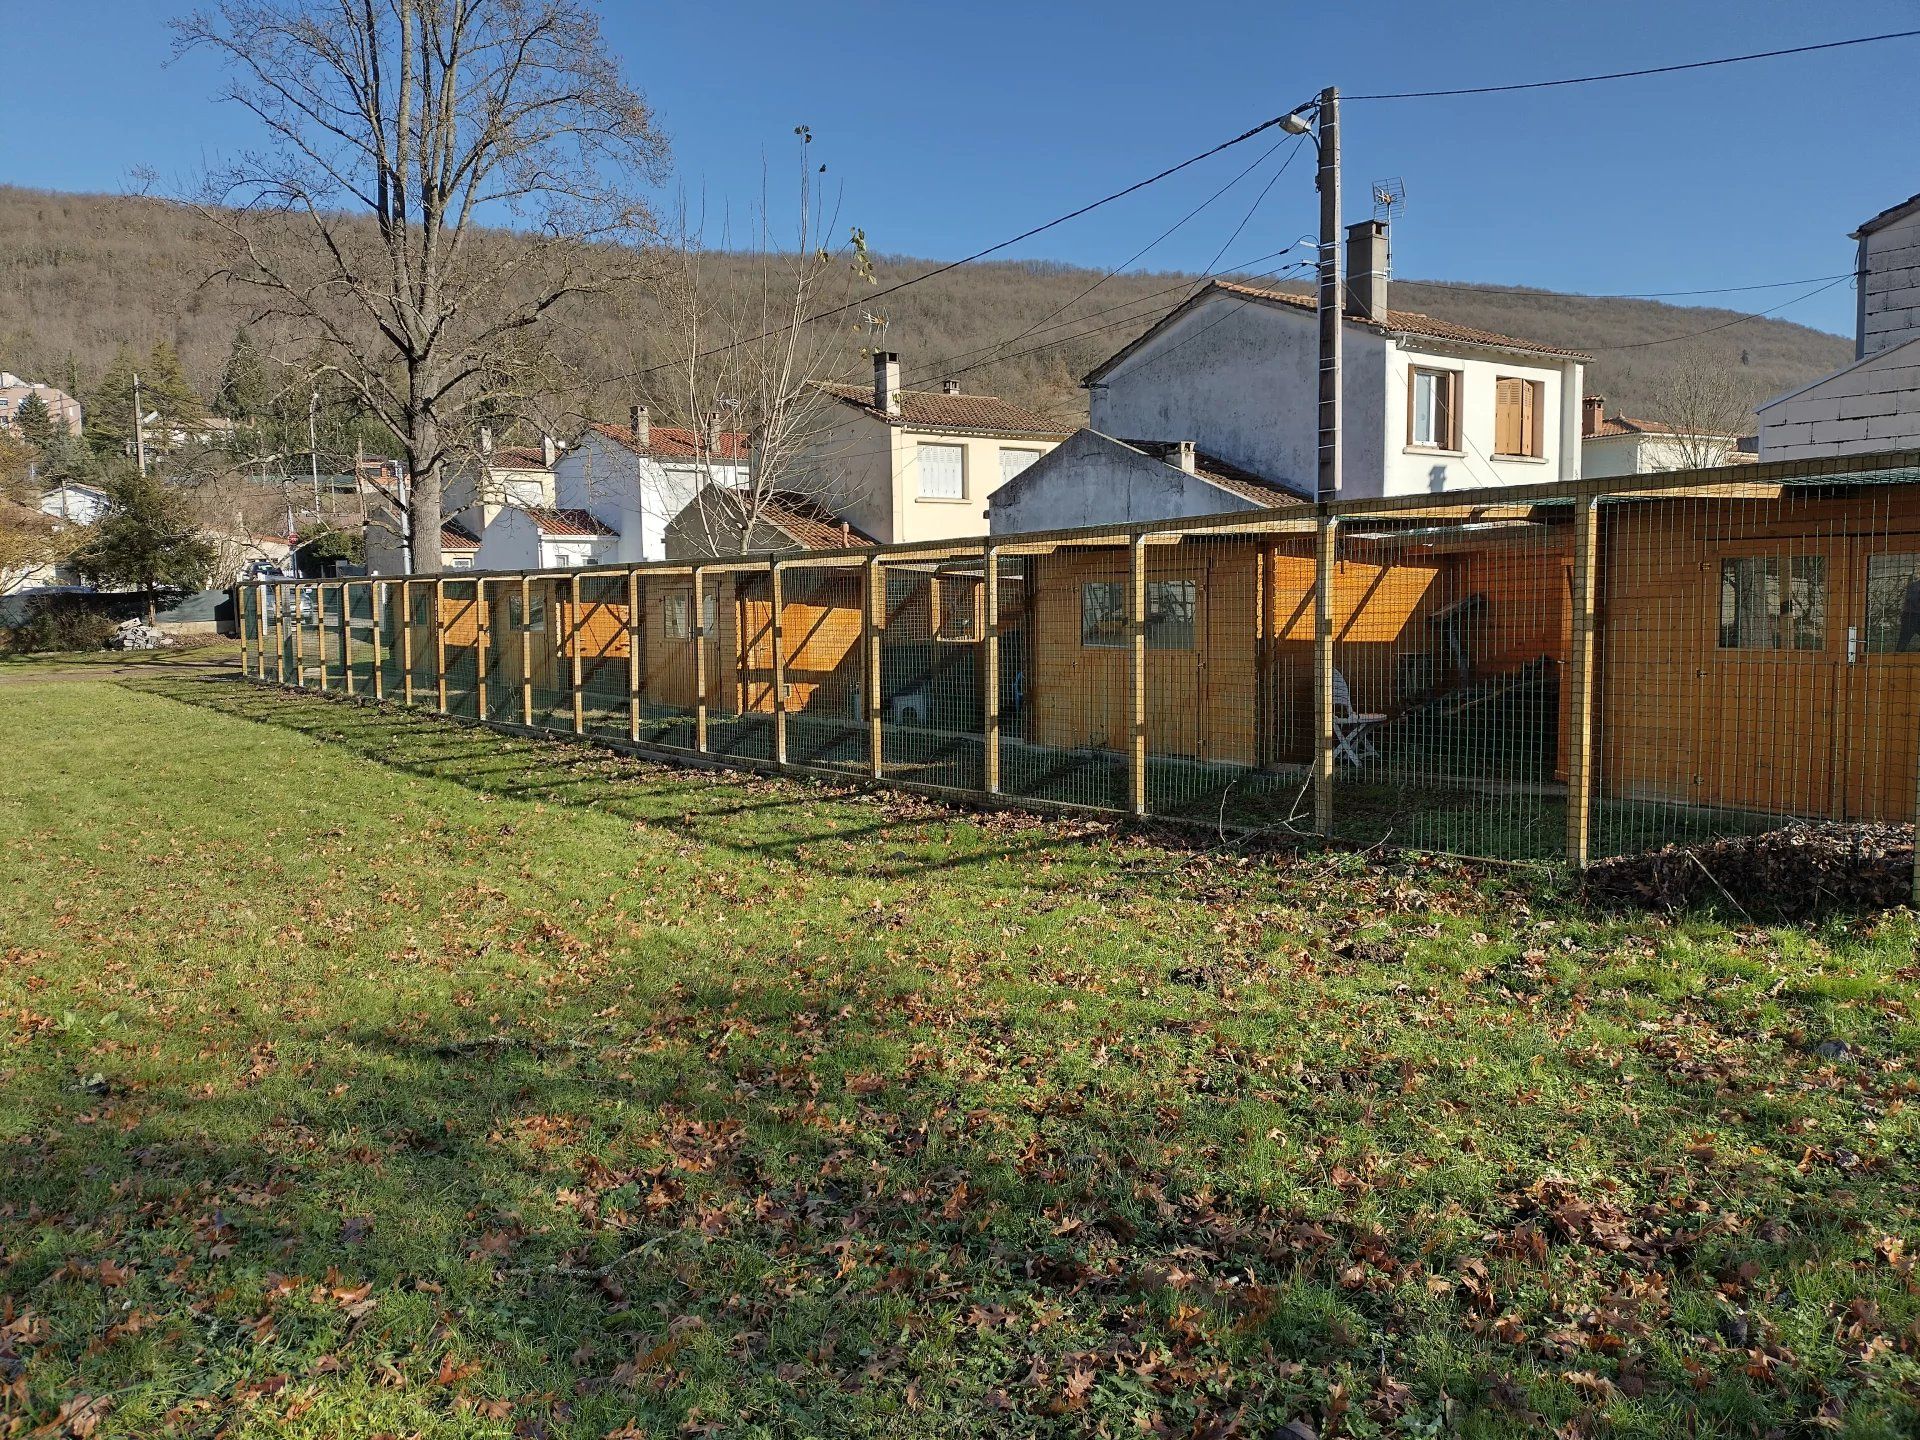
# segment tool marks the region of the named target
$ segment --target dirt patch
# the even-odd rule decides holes
[[[1698,901],[1730,900],[1752,914],[1796,918],[1824,912],[1883,909],[1909,902],[1913,890],[1914,826],[1888,823],[1821,823],[1792,824],[1773,831],[1609,859],[1593,865],[1586,874],[1587,891],[1598,899],[1672,911]]]

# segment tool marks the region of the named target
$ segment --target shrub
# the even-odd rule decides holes
[[[82,651],[103,649],[120,617],[104,609],[96,597],[76,595],[52,595],[33,599],[23,620],[5,633],[7,648],[16,653],[34,653],[50,651]]]

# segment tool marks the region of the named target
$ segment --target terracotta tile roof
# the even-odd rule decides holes
[[[1218,487],[1269,508],[1309,502],[1312,497],[1303,491],[1281,483],[1267,480],[1254,473],[1206,452],[1195,450],[1195,474]],[[1177,442],[1125,440],[1124,444],[1170,463],[1178,447]]]
[[[900,392],[901,414],[890,417],[874,407],[872,389],[858,385],[822,384],[820,388],[830,395],[888,423],[935,430],[989,433],[1051,439],[1063,439],[1067,432],[1035,412],[997,397],[904,390]]]
[[[526,513],[533,519],[542,536],[587,537],[615,537],[619,533],[606,525],[585,508],[548,509],[536,507],[526,507]]]
[[[875,543],[872,538],[842,522],[812,498],[785,492],[777,492],[768,496],[762,507],[762,517],[806,549],[825,551],[868,546]]]
[[[1589,360],[1592,356],[1576,350],[1478,329],[1419,313],[1388,308],[1384,313],[1384,321],[1375,322],[1349,308],[1347,321],[1391,333],[1401,333],[1431,339],[1537,353],[1572,359]],[[1265,301],[1276,302],[1309,312],[1318,309],[1315,296],[1273,290],[1231,281],[1215,280],[1207,288]]]
[[[480,542],[479,538],[458,521],[445,521],[441,527],[441,551],[474,551],[478,549]]]
[[[503,468],[530,469],[548,469],[543,449],[536,447],[526,447],[510,446],[497,448],[492,452],[491,459],[494,464]]]
[[[718,446],[708,452],[699,433],[690,428],[650,424],[647,444],[642,445],[629,427],[594,422],[588,428],[634,453],[665,459],[710,458],[720,460],[741,460],[747,457],[749,449],[748,437],[743,432],[721,432],[718,437]]]

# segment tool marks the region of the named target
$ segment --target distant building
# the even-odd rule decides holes
[[[996,536],[1074,527],[1119,525],[1245,510],[1265,510],[1311,502],[1310,490],[1276,484],[1199,449],[1192,442],[1124,441],[1084,427],[1004,486],[988,502],[989,531]]]
[[[1776,461],[1920,448],[1920,197],[1919,193],[1869,219],[1849,237],[1857,241],[1856,361],[1834,374],[1759,405],[1761,460]]]
[[[756,494],[751,490],[709,485],[669,523],[664,538],[667,559],[701,559],[752,554],[775,554],[794,551],[832,551],[868,547],[873,541],[808,496],[777,492]]]
[[[1581,474],[1587,479],[1683,470],[1753,462],[1759,457],[1742,447],[1743,437],[1685,429],[1668,422],[1620,415],[1605,415],[1605,397],[1587,394],[1583,399],[1583,420],[1581,438]]]
[[[493,446],[489,431],[482,429],[478,454],[443,470],[441,550],[444,570],[476,569],[486,531],[497,516],[507,509],[550,509],[554,503],[553,467],[559,449],[549,437],[540,447]],[[360,479],[369,502],[365,542],[368,572],[375,575],[398,575],[408,569],[400,467],[391,461],[368,461]]]
[[[899,356],[885,352],[875,355],[873,387],[833,384],[820,387],[839,405],[838,417],[829,416],[795,469],[798,488],[815,497],[829,513],[882,543],[900,544],[985,534],[986,508],[994,494],[1058,444],[1067,432],[1035,412],[994,396],[963,394],[951,380],[938,392],[902,389]]]
[[[81,404],[65,392],[49,385],[29,381],[7,372],[0,372],[0,426],[11,427],[21,405],[32,395],[38,395],[55,423],[65,425],[71,435],[82,434],[83,416]]]

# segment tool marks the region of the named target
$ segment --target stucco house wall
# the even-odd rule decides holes
[[[996,493],[988,504],[989,533],[996,536],[1083,526],[1114,526],[1259,508],[1254,501],[1223,490],[1192,474],[1089,428],[1078,431]]]

